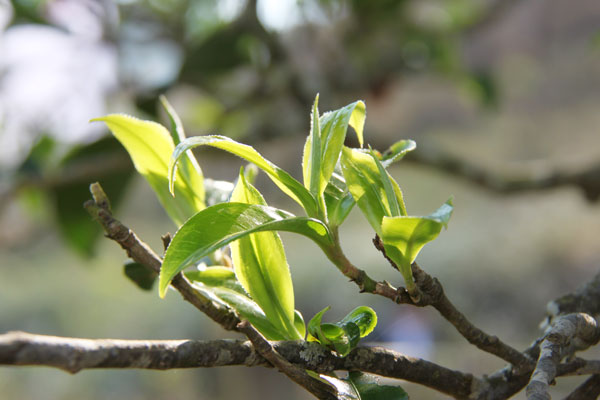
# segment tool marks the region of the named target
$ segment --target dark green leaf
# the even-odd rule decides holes
[[[382,385],[379,384],[377,379],[371,375],[370,375],[355,371],[351,371],[346,381],[352,384],[358,393],[361,400],[408,400],[409,396],[400,386]]]
[[[69,152],[60,162],[58,167],[67,175],[77,176],[83,171],[91,171],[76,179],[66,179],[48,190],[52,199],[59,230],[62,236],[70,246],[84,256],[93,256],[95,245],[101,236],[101,227],[91,219],[83,207],[83,203],[90,198],[89,187],[90,182],[99,181],[102,185],[112,201],[116,210],[124,198],[126,189],[134,172],[125,152],[120,144],[113,137],[106,137],[93,143],[76,147]],[[108,163],[107,168],[99,170],[89,167],[98,163]]]
[[[222,203],[208,208],[196,214],[185,223],[174,236],[166,253],[161,270],[159,286],[159,293],[163,298],[170,282],[176,274],[191,265],[200,261],[203,257],[241,237],[256,232],[279,230],[298,233],[308,237],[322,247],[332,246],[332,239],[326,226],[321,222],[312,218],[298,217],[284,211],[265,206],[240,203]]]
[[[374,310],[367,306],[359,306],[346,315],[339,323],[343,325],[349,322],[356,324],[360,330],[360,338],[364,337],[371,333],[375,327],[377,323],[377,316]]]
[[[124,272],[127,277],[140,288],[147,291],[151,290],[157,277],[157,273],[153,271],[139,263],[131,261],[124,265]]]

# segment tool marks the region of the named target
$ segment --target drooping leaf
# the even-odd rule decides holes
[[[339,159],[349,125],[353,127],[357,135],[361,148],[363,144],[363,130],[366,117],[366,108],[363,101],[357,101],[337,110],[325,113],[320,119],[321,137],[321,152],[322,156],[320,194],[324,191]]]
[[[264,232],[257,232],[240,238],[230,244],[232,258],[236,275],[244,288],[261,308],[271,323],[283,333],[285,337],[292,340],[301,338],[294,325],[294,297],[292,280],[281,240],[276,232],[268,231]],[[250,184],[246,181],[242,168],[238,182],[232,194],[231,201],[266,206],[266,202],[260,193]]]
[[[416,149],[416,144],[413,140],[405,139],[406,140],[401,140],[395,143],[390,146],[389,150],[384,153],[381,161],[382,165],[386,168],[392,164],[402,159],[407,153]]]
[[[380,385],[377,379],[371,375],[356,371],[351,371],[346,381],[353,385],[353,386],[358,393],[361,400],[408,400],[409,398],[408,394],[399,386],[384,385]]]
[[[162,125],[149,121],[145,121],[129,116],[121,114],[114,114],[91,120],[105,122],[113,134],[127,150],[138,172],[144,176],[151,186],[170,217],[179,226],[191,216],[204,208],[204,199],[203,178],[199,169],[192,165],[193,161],[187,156],[185,163],[189,165],[177,173],[177,183],[174,187],[174,198],[169,192],[168,175],[169,161],[174,148],[173,141],[169,133]]]
[[[410,266],[426,243],[435,239],[439,234],[442,228],[446,226],[451,216],[453,210],[452,199],[450,199],[437,210],[429,216],[415,217],[410,216],[390,217],[384,217],[382,223],[382,238],[387,255],[398,265],[407,283],[412,283],[412,275]]]
[[[124,264],[124,273],[128,279],[129,279],[141,289],[147,291],[151,290],[157,277],[157,273],[149,269],[141,264],[136,262],[131,261]]]
[[[229,138],[222,136],[215,135],[213,136],[199,136],[187,138],[176,147],[170,162],[169,176],[171,188],[177,180],[176,175],[177,170],[176,166],[180,158],[189,150],[195,147],[206,145],[227,151],[254,164],[265,172],[280,189],[289,196],[303,206],[309,216],[315,216],[317,211],[316,200],[306,188],[299,182],[283,170],[261,156],[253,147],[239,143]]]
[[[321,133],[319,119],[318,103],[319,95],[317,94],[313,104],[313,108],[311,114],[311,128],[305,144],[303,156],[303,178],[305,187],[316,197],[320,196],[321,176],[321,160],[322,156],[321,151]]]
[[[305,217],[296,217],[292,214],[272,207],[239,203],[223,203],[212,206],[201,211],[188,220],[178,231],[173,238],[165,256],[161,270],[159,286],[160,297],[164,297],[167,287],[174,276],[185,268],[200,261],[204,256],[226,245],[239,238],[255,232],[280,230],[298,233],[308,237],[322,247],[332,246],[331,236],[326,226],[320,221]]]
[[[381,224],[384,216],[392,216],[392,209],[388,195],[389,189],[386,193],[386,184],[391,187],[395,195],[392,200],[397,202],[401,215],[406,215],[406,211],[401,190],[395,181],[389,175],[385,170],[381,171],[378,167],[376,160],[373,156],[357,149],[352,149],[345,147],[342,150],[341,163],[342,169],[347,186],[354,199],[365,216],[375,231],[381,236]]]

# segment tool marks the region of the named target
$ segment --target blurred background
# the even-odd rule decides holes
[[[115,205],[117,216],[157,251],[162,251],[161,235],[175,230],[144,180],[134,174],[127,156],[103,125],[88,123],[89,119],[116,111],[165,122],[156,98],[164,93],[181,116],[188,135],[219,133],[253,145],[265,156],[299,178],[302,147],[309,128],[310,105],[319,91],[321,111],[338,108],[360,98],[367,102],[366,142],[382,150],[402,137],[417,140],[416,153],[395,166],[392,173],[402,188],[410,215],[427,215],[453,194],[455,211],[448,230],[418,256],[421,266],[442,281],[449,297],[478,325],[521,350],[537,337],[547,301],[574,289],[597,272],[600,261],[600,211],[593,195],[570,186],[502,195],[429,163],[450,159],[458,172],[473,168],[485,170],[492,182],[515,178],[536,180],[551,171],[581,171],[600,162],[600,3],[594,0],[567,2],[556,0],[245,0],[0,0],[0,331],[21,330],[44,334],[96,338],[165,339],[205,339],[237,337],[219,328],[173,293],[160,301],[155,291],[142,292],[123,276],[124,252],[105,238],[81,208],[90,182],[100,181]],[[74,376],[46,368],[0,368],[0,389],[4,399],[244,399],[308,399],[309,395],[272,370],[230,367],[218,369],[166,371],[84,371]],[[374,306],[380,322],[367,344],[380,344],[457,369],[482,374],[503,366],[503,362],[473,349],[433,310],[399,306],[367,294],[359,294],[306,239],[282,234],[294,280],[297,307],[307,320],[328,304],[333,307],[325,318],[340,318],[357,305]],[[341,229],[343,245],[352,261],[375,277],[401,286],[401,277],[390,268],[371,245],[373,231],[356,209]],[[206,176],[233,181],[242,162],[216,149],[196,153]],[[259,176],[258,185],[271,205],[299,212],[267,179]],[[444,399],[441,394],[402,382],[413,399]],[[556,396],[580,382],[577,378],[561,379]]]

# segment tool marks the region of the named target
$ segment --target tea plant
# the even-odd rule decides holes
[[[92,199],[84,207],[103,227],[108,237],[121,244],[133,261],[125,266],[125,274],[144,289],[151,289],[158,278],[158,295],[163,298],[171,287],[223,328],[244,333],[250,341],[214,341],[100,342],[19,333],[0,335],[0,364],[51,365],[74,373],[84,368],[145,368],[156,369],[237,365],[274,367],[320,399],[405,399],[409,397],[400,386],[380,385],[374,375],[417,382],[458,399],[506,399],[527,386],[527,399],[548,399],[548,387],[558,375],[587,374],[593,375],[568,398],[577,399],[594,392],[600,372],[599,363],[570,356],[599,342],[600,332],[594,316],[600,313],[592,299],[600,297],[600,275],[577,291],[550,304],[547,331],[525,351],[519,351],[473,325],[447,298],[440,282],[419,267],[415,261],[421,249],[447,226],[453,210],[451,198],[428,216],[410,216],[400,187],[387,169],[417,147],[412,140],[399,140],[382,153],[364,145],[365,104],[360,100],[334,111],[319,113],[317,96],[312,107],[310,129],[302,156],[302,183],[261,155],[256,149],[221,135],[186,137],[179,117],[163,97],[162,102],[170,121],[170,127],[120,114],[109,115],[95,120],[104,122],[129,153],[138,172],[145,177],[178,230],[173,237],[164,236],[166,251],[162,260],[129,229],[113,217],[108,198],[99,184],[91,184]],[[360,340],[371,333],[377,324],[377,314],[368,306],[357,307],[336,323],[323,322],[328,305],[306,322],[297,309],[289,266],[278,230],[308,236],[342,274],[358,286],[359,291],[382,296],[399,304],[433,307],[473,345],[508,362],[507,368],[479,377],[384,349],[358,346]],[[373,230],[373,243],[402,278],[406,287],[395,287],[385,281],[378,281],[348,260],[340,244],[339,228],[356,204]],[[204,145],[229,152],[250,163],[241,169],[234,182],[217,182],[204,177],[191,149]],[[259,169],[284,193],[301,206],[304,216],[270,206],[253,184]],[[360,148],[351,148],[343,145],[350,127],[355,132]],[[335,371],[349,371],[345,377]]]

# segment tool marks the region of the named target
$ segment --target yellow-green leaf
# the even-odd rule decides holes
[[[172,139],[166,128],[156,122],[144,121],[124,114],[114,114],[91,120],[105,122],[113,134],[127,150],[137,170],[150,184],[167,213],[177,225],[181,225],[190,217],[204,208],[204,196],[203,179],[200,169],[195,165],[188,165],[177,173],[177,184],[173,187],[174,197],[169,193],[168,172],[170,157],[175,147]],[[186,165],[195,163],[190,159],[186,157]]]
[[[253,147],[239,143],[227,137],[215,135],[211,136],[199,136],[187,138],[178,145],[173,153],[169,167],[169,177],[171,188],[175,185],[178,176],[176,167],[179,160],[187,151],[195,147],[206,145],[227,151],[247,161],[255,164],[258,168],[262,169],[281,190],[293,199],[303,206],[309,216],[317,216],[317,202],[315,198],[304,186],[285,171],[264,158]]]
[[[276,232],[269,231],[254,233],[240,238],[230,244],[232,258],[236,275],[244,288],[261,308],[271,323],[288,339],[298,339],[302,338],[294,325],[294,296],[292,280],[281,240]],[[232,194],[231,201],[236,202],[266,206],[265,200],[255,188],[246,181],[242,170],[237,184]]]

